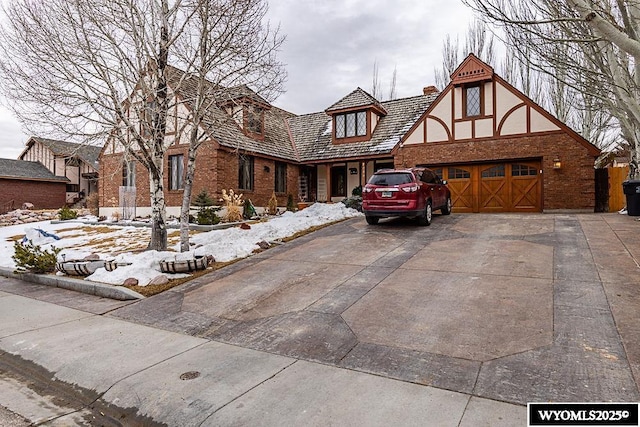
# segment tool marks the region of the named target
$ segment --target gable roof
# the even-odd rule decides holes
[[[472,53],[470,53],[467,57],[456,69],[450,76],[452,84],[457,85],[487,80],[491,80],[494,74],[493,68],[481,60]]]
[[[0,158],[0,178],[4,178],[26,180],[51,181],[54,182],[69,182],[68,178],[61,176],[56,176],[42,164],[38,162]]]
[[[102,146],[97,146],[84,144],[80,144],[57,140],[35,137],[32,136],[27,143],[27,146],[23,152],[19,157],[22,159],[24,155],[36,141],[49,148],[55,156],[72,157],[77,157],[97,170],[98,168],[98,158],[102,149]]]
[[[373,107],[379,110],[382,114],[386,114],[387,112],[378,100],[368,93],[359,87],[341,99],[325,110],[326,113],[329,113],[346,110],[369,107]]]
[[[210,91],[222,103],[246,99],[268,106],[264,111],[264,139],[258,140],[248,137],[232,117],[217,105],[208,109],[202,121],[203,130],[219,145],[230,149],[245,151],[294,161],[298,160],[295,148],[290,139],[285,120],[294,116],[293,114],[271,106],[267,101],[246,85],[242,85],[230,88],[214,88],[210,81],[211,86]],[[184,78],[184,72],[173,67],[173,71],[170,83],[187,108],[191,109],[197,93],[197,79]],[[183,78],[179,88],[175,89],[179,78]]]
[[[386,116],[381,117],[369,141],[337,144],[333,144],[332,127],[332,117],[326,112],[320,112],[289,118],[288,122],[291,134],[299,153],[301,162],[310,162],[334,159],[342,159],[388,155],[401,140],[437,97],[437,93],[424,95],[382,102],[379,104],[387,112]]]

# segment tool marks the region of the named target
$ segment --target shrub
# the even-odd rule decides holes
[[[203,189],[196,197],[193,203],[196,206],[200,208],[208,207],[213,205],[214,203],[213,199],[209,196],[207,190]]]
[[[217,213],[221,208],[219,207],[211,207],[214,203],[213,199],[209,196],[207,191],[204,188],[196,197],[194,201],[194,205],[199,207],[196,218],[190,215],[190,222],[196,222],[200,225],[211,225],[218,224],[221,220]]]
[[[244,203],[242,194],[235,194],[231,188],[228,193],[223,188],[222,193],[222,200],[225,202],[226,212],[223,218],[225,222],[237,222],[242,220],[243,216],[240,207]]]
[[[99,215],[99,193],[95,192],[86,197],[86,205],[92,215],[97,216]]]
[[[352,191],[352,196],[356,196],[361,197],[362,195],[362,185],[355,187]]]
[[[65,220],[76,219],[77,217],[77,211],[71,209],[67,206],[63,206],[58,212],[58,215],[60,219],[61,220]]]
[[[57,256],[61,249],[53,247],[49,250],[42,250],[39,245],[34,245],[32,241],[30,240],[23,244],[17,240],[14,244],[14,254],[12,258],[15,262],[19,270],[24,270],[39,274],[43,273],[54,272]]]
[[[287,201],[286,210],[289,211],[295,211],[296,209],[296,204],[294,203],[294,199],[292,194],[288,194]]]
[[[276,197],[275,192],[273,192],[271,198],[269,199],[268,206],[268,213],[271,215],[276,215],[277,213],[277,208],[278,202]]]
[[[220,207],[203,207],[197,212],[197,216],[196,220],[199,225],[213,225],[218,224],[222,219],[217,215],[217,211],[221,209]]]
[[[343,199],[342,202],[346,207],[350,208],[355,209],[361,212],[362,210],[362,197],[358,196],[351,196],[353,197]]]

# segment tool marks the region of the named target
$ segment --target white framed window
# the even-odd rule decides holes
[[[169,155],[169,167],[170,171],[169,178],[169,190],[180,190],[184,188],[184,157],[183,153],[178,155]]]

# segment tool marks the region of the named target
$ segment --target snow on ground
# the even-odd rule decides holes
[[[0,228],[0,267],[14,269],[15,265],[12,259],[14,241],[26,234],[37,244],[46,249],[52,246],[63,249],[58,256],[59,260],[81,259],[92,253],[98,254],[101,259],[112,259],[133,264],[129,266],[119,267],[110,273],[102,267],[85,279],[112,284],[122,284],[126,278],[136,278],[140,285],[146,285],[155,277],[161,274],[159,262],[166,259],[175,260],[190,259],[197,255],[212,255],[216,261],[224,262],[246,257],[259,248],[258,243],[264,241],[270,242],[282,239],[313,227],[361,215],[357,210],[347,208],[343,203],[332,204],[316,203],[296,213],[288,212],[265,221],[251,224],[251,229],[245,230],[237,227],[194,234],[189,241],[195,244],[195,249],[189,252],[179,253],[178,230],[169,230],[169,244],[175,252],[165,252],[149,251],[138,253],[126,252],[133,250],[140,249],[148,244],[150,233],[149,229],[129,226],[116,226],[112,224],[90,225],[77,222],[67,222],[56,224],[47,221]],[[42,236],[37,230],[38,228],[58,236],[60,240]],[[186,275],[168,275],[172,278],[184,277]]]

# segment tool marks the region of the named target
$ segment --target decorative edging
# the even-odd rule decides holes
[[[29,273],[16,273],[9,269],[0,267],[0,275],[6,277],[38,284],[66,289],[112,299],[123,301],[141,299],[145,298],[143,295],[122,286],[111,285],[97,282],[88,281],[62,276],[44,275]]]
[[[111,272],[115,270],[119,267],[123,267],[132,265],[132,263],[128,262],[119,261],[113,260],[106,260],[104,263],[104,267],[107,271]]]
[[[160,268],[162,273],[190,273],[192,272],[206,269],[209,263],[209,259],[208,256],[203,255],[199,256],[195,256],[194,258],[185,260],[166,260],[160,261]]]
[[[92,274],[99,268],[105,267],[105,260],[70,260],[68,261],[56,262],[56,270],[63,273],[67,275],[76,276],[88,276]]]

